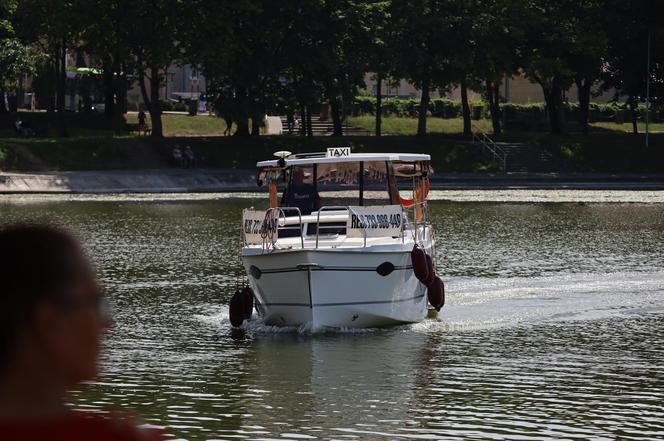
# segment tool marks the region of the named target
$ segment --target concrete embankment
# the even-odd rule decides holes
[[[466,190],[531,189],[608,190],[664,190],[664,174],[645,173],[641,174],[631,173],[445,173],[434,175],[431,180],[431,188],[439,190]]]
[[[260,191],[256,185],[254,170],[222,169],[153,169],[149,170],[35,172],[0,172],[0,193],[160,193]],[[431,188],[439,190],[524,189],[569,189],[592,190],[664,190],[664,174],[622,174],[590,173],[559,174],[501,173],[439,173],[432,178]]]
[[[207,192],[234,191],[256,191],[255,174],[249,171],[226,169],[199,169],[187,170],[175,169],[171,170],[157,169],[153,170],[83,171],[14,173],[0,172],[0,193],[152,193]]]

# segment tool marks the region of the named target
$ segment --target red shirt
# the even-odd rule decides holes
[[[114,415],[91,414],[72,411],[62,418],[41,422],[8,422],[0,421],[0,441],[35,441],[39,440],[56,441],[160,441],[164,440],[162,432],[155,429],[142,429],[129,417]]]

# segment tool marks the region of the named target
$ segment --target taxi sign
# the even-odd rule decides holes
[[[351,147],[333,147],[331,148],[327,148],[327,152],[326,157],[330,158],[333,157],[350,157],[351,153]]]

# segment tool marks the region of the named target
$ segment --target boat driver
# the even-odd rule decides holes
[[[282,206],[299,208],[302,215],[306,215],[311,214],[311,212],[320,208],[320,198],[313,183],[313,179],[308,182],[305,179],[305,174],[302,167],[294,167],[290,185],[284,195],[282,202]]]

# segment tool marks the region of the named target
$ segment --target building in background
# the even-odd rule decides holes
[[[522,104],[544,102],[544,98],[541,86],[528,80],[524,75],[506,77],[501,85],[500,95],[508,102]],[[420,99],[422,92],[404,78],[394,83],[383,82],[382,93],[384,97]],[[448,91],[431,90],[431,98],[447,98],[459,102],[461,98],[460,88],[456,87]],[[377,87],[374,73],[366,73],[365,78],[366,90],[374,97],[377,93]],[[611,102],[614,93],[610,91],[592,98],[592,102],[605,103]],[[576,87],[572,86],[566,93],[566,98],[572,102],[578,102],[578,95]],[[468,96],[470,101],[483,99],[481,93],[469,90]]]
[[[161,100],[166,101],[185,101],[191,99],[199,99],[200,95],[206,93],[207,87],[207,83],[205,77],[201,74],[199,70],[189,65],[185,65],[181,66],[173,64],[166,70],[165,77],[165,82],[161,86],[159,95]],[[138,82],[134,81],[131,85],[127,93],[127,98],[128,102],[137,105],[143,102],[142,96]],[[146,89],[148,94],[150,93],[149,82],[146,81]]]

